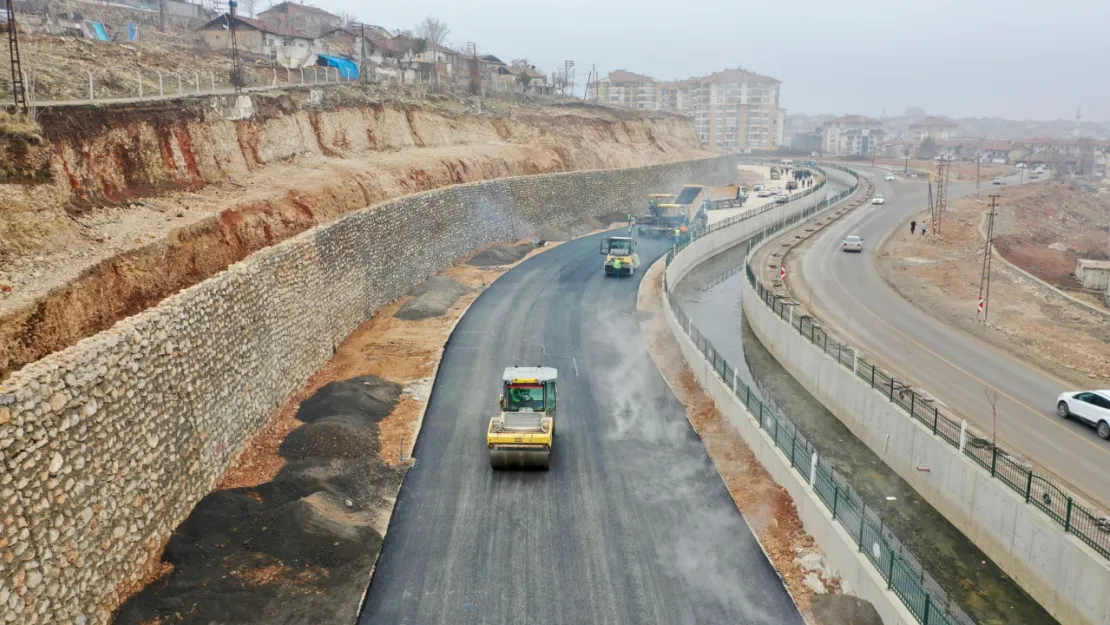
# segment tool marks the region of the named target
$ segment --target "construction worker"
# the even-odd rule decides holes
[[[627,220],[630,226],[633,224],[634,220],[634,216],[630,211],[627,215]]]
[[[685,225],[680,228],[681,234],[681,238],[683,242],[689,243],[689,234],[688,229]]]
[[[679,228],[675,228],[674,233],[674,239],[676,244],[680,242],[681,233]]]

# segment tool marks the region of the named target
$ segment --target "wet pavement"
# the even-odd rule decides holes
[[[683,308],[697,328],[711,341],[719,353],[738,369],[740,380],[757,390],[761,400],[774,405],[785,413],[868,505],[878,511],[885,524],[916,557],[937,582],[979,625],[1057,625],[1057,621],[980,551],[971,541],[934,509],[789,374],[759,342],[742,316],[740,299],[746,245],[740,245],[695,268],[676,288]]]

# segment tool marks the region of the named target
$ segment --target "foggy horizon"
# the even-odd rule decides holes
[[[921,107],[931,115],[1047,121],[1073,119],[1080,108],[1084,122],[1110,120],[1110,87],[1101,77],[1110,73],[1110,45],[1099,30],[1110,21],[1110,5],[1086,0],[1068,0],[1063,6],[1018,0],[999,7],[943,0],[917,5],[866,0],[850,0],[836,9],[789,0],[775,4],[739,7],[723,0],[705,0],[692,4],[616,0],[602,4],[576,0],[529,6],[498,0],[476,0],[465,5],[437,0],[369,7],[355,0],[310,0],[306,3],[394,31],[414,28],[427,15],[439,17],[451,28],[445,43],[456,48],[475,41],[479,54],[494,54],[505,62],[524,57],[547,75],[568,59],[575,61],[575,94],[581,96],[590,67],[595,64],[601,77],[620,68],[662,80],[680,80],[738,66],[782,81],[780,105],[789,113],[826,114],[901,115],[908,107]],[[257,0],[256,14],[271,5],[269,0]]]

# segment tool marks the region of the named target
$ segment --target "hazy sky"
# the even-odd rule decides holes
[[[576,61],[576,81],[580,86],[594,63],[603,76],[612,69],[627,69],[662,79],[684,78],[739,65],[782,80],[782,104],[789,112],[832,113],[895,114],[914,104],[931,113],[957,116],[998,116],[1017,119],[1072,119],[1080,106],[1085,120],[1110,120],[1110,2],[1091,0],[1032,1],[1028,0],[843,0],[836,2],[701,0],[664,2],[657,0],[413,0],[391,3],[368,3],[363,0],[308,0],[312,4],[391,29],[412,27],[426,15],[437,15],[451,26],[448,43],[476,42],[480,53],[492,53],[506,61],[523,56],[547,73],[567,59]]]

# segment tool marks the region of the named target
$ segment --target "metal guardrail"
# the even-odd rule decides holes
[[[1074,535],[1104,557],[1110,559],[1110,518],[1094,507],[1083,502],[1052,478],[1038,472],[1030,465],[1008,452],[989,435],[979,432],[964,420],[958,420],[944,414],[931,399],[911,389],[905,381],[900,381],[849,345],[831,338],[826,330],[812,318],[793,314],[793,304],[778,297],[761,283],[747,262],[746,275],[762,301],[791,326],[843,366],[887,396],[888,400],[895,404],[941,439],[969,458],[1024,499],[1026,503],[1037,508],[1061,525],[1065,532]]]
[[[843,477],[839,475],[789,419],[770,403],[765,403],[753,396],[752,389],[739,380],[737,371],[720,355],[712,344],[692,323],[671,291],[664,272],[664,290],[669,307],[682,327],[722,380],[742,402],[783,453],[789,457],[792,467],[805,478],[837,522],[854,538],[861,553],[865,555],[888,585],[920,623],[927,625],[976,625],[975,621],[946,593],[915,557],[885,525],[878,513],[867,505]],[[853,194],[859,187],[858,174],[839,165],[823,165],[850,173],[857,181],[851,188],[764,229],[751,238],[752,245]],[[713,225],[706,233],[723,229],[751,216],[747,214]],[[688,243],[676,247],[666,255],[665,265],[669,265],[677,254],[687,247]],[[749,264],[743,266],[750,280],[755,280]]]

